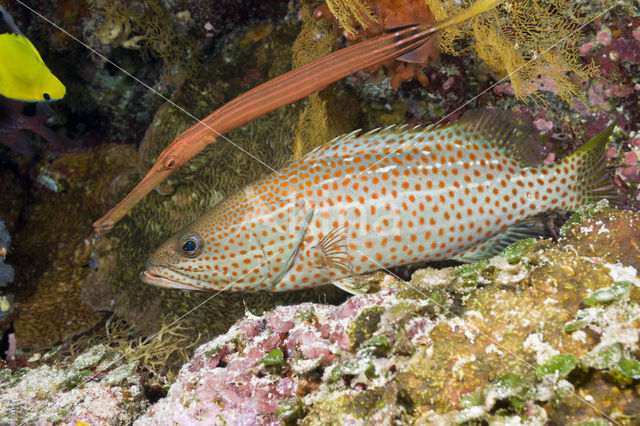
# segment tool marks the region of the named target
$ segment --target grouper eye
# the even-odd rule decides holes
[[[182,244],[181,248],[181,252],[184,256],[189,257],[194,257],[198,256],[201,252],[203,248],[203,242],[201,238],[197,235],[191,235],[186,238]]]

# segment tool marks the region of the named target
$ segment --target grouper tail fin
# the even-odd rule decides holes
[[[609,140],[616,123],[613,123],[603,131],[595,136],[580,148],[560,162],[553,165],[552,167],[569,173],[575,176],[577,186],[575,202],[566,207],[570,210],[575,210],[580,206],[607,199],[613,206],[622,206],[622,197],[613,183],[606,169],[606,160],[605,155]]]

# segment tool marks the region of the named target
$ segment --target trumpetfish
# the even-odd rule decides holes
[[[542,146],[533,127],[510,114],[494,110],[468,113],[455,124],[429,129],[387,128],[359,135],[354,133],[339,137],[274,173],[259,180],[219,203],[162,245],[149,259],[141,278],[149,284],[174,289],[212,291],[289,291],[332,283],[354,294],[358,293],[356,277],[366,272],[422,261],[453,259],[472,261],[493,255],[515,240],[536,234],[535,218],[548,212],[574,210],[583,205],[602,199],[617,200],[618,194],[605,169],[604,155],[612,125],[559,163],[540,165]]]
[[[452,16],[430,25],[413,25],[388,31],[373,39],[342,49],[282,75],[250,90],[226,104],[178,136],[161,152],[153,166],[145,176],[128,195],[102,217],[92,224],[97,233],[109,230],[154,188],[158,185],[174,171],[199,153],[208,145],[215,142],[217,137],[271,111],[300,99],[323,88],[340,79],[363,69],[406,54],[410,56],[411,52],[419,48],[437,32],[467,20],[495,7],[504,0],[477,0],[474,4]]]

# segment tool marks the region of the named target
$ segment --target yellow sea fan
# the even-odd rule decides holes
[[[326,3],[332,13],[338,20],[345,31],[353,35],[356,31],[355,28],[356,24],[360,24],[365,29],[369,26],[369,22],[377,22],[373,9],[366,0],[327,0]]]
[[[293,150],[293,159],[297,160],[312,149],[323,144],[329,139],[328,118],[326,104],[317,92],[308,97],[308,102],[303,111],[300,113],[294,136]],[[321,22],[314,22],[311,18],[311,10],[309,4],[303,2],[301,9],[301,15],[304,23],[303,27],[292,48],[293,58],[292,62],[294,69],[330,53],[337,38],[336,34],[323,27]]]
[[[580,94],[570,78],[572,73],[580,79],[587,79],[594,75],[596,68],[592,65],[581,64],[575,52],[576,45],[579,35],[579,24],[575,17],[580,15],[579,6],[574,5],[568,10],[567,3],[561,0],[522,0],[503,3],[500,7],[469,20],[461,25],[443,31],[438,43],[445,53],[454,54],[467,53],[471,47],[477,52],[479,58],[492,67],[496,78],[508,77],[512,83],[516,97],[520,99],[531,99],[542,100],[540,90],[549,90],[556,93],[566,102],[573,104]],[[425,0],[438,20],[446,18],[472,2],[464,0],[461,4],[454,0]],[[466,50],[457,48],[457,40],[466,36],[474,41]]]

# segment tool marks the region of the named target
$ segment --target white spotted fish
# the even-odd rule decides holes
[[[453,125],[430,129],[383,129],[360,135],[354,133],[339,137],[280,170],[255,182],[215,206],[160,247],[150,258],[141,278],[147,283],[167,288],[208,291],[289,291],[333,283],[346,291],[358,294],[356,278],[359,274],[410,263],[451,259],[471,261],[495,254],[508,243],[536,233],[533,218],[549,212],[574,210],[582,205],[602,199],[616,200],[618,196],[605,170],[604,155],[611,127],[558,163],[540,166],[541,146],[534,136],[536,130],[509,114],[497,111],[480,111],[468,114]]]

